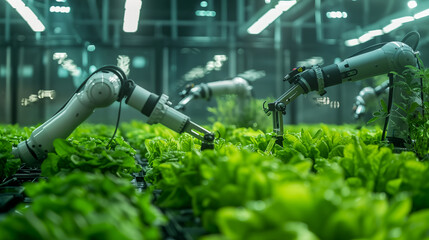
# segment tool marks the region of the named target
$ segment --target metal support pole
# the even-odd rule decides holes
[[[102,40],[103,44],[104,44],[108,43],[109,39],[109,27],[108,23],[109,19],[109,7],[110,3],[109,0],[105,0],[103,1],[102,12]]]
[[[321,11],[321,0],[315,0],[315,13],[316,31],[317,41],[319,42],[323,42],[324,37],[323,34],[323,29]]]
[[[5,42],[8,43],[10,42],[10,7],[8,6],[5,9]],[[7,5],[9,4],[5,4]]]
[[[17,111],[18,107],[17,101],[18,97],[18,82],[19,78],[18,76],[19,58],[20,54],[18,53],[20,52],[18,47],[14,44],[11,45],[13,46],[9,48],[10,50],[8,56],[9,61],[10,77],[9,76],[7,83],[8,87],[8,91],[10,88],[10,100],[9,104],[10,108],[10,122],[15,125],[18,121]]]
[[[275,89],[275,96],[278,96],[282,94],[282,87],[283,81],[282,81],[285,70],[283,68],[283,58],[282,39],[281,22],[280,18],[275,21],[274,41],[274,45],[276,64],[276,73],[275,78],[276,76]]]
[[[6,50],[6,75],[5,94],[5,100],[4,104],[5,108],[4,112],[5,116],[5,121],[9,123],[11,122],[11,107],[12,95],[12,91],[11,82],[12,84],[11,75],[11,64],[12,58],[11,60],[12,51],[12,47],[8,46]]]
[[[169,60],[169,48],[167,47],[163,47],[162,52],[162,67],[163,69],[161,73],[162,75],[162,92],[167,95],[169,95],[169,65],[170,67]]]
[[[44,72],[44,81],[43,85],[44,89],[50,90],[51,88],[51,79],[50,72],[51,66],[49,63],[50,60],[52,55],[52,51],[47,48],[45,48],[43,54],[43,68],[42,68]],[[43,114],[43,118],[41,119],[49,119],[50,117],[48,108],[48,104],[45,103],[44,105]]]
[[[226,25],[228,15],[226,14],[228,13],[227,8],[228,10],[227,5],[228,1],[226,0],[222,0],[221,3],[221,20],[222,24],[221,29],[221,35],[223,39],[227,39],[228,37],[228,30],[227,23]]]
[[[230,26],[229,29],[230,30],[229,33],[229,60],[228,58],[229,64],[229,76],[236,76],[237,74],[237,52],[236,35],[234,31],[234,26]]]
[[[177,21],[177,0],[171,0],[171,9],[170,13],[171,17],[171,36],[173,40],[177,40],[178,36]]]
[[[46,29],[44,34],[45,36],[44,45],[47,46],[48,46],[50,38],[50,11],[49,13],[50,2],[49,0],[45,0],[44,5],[44,11],[45,25]]]

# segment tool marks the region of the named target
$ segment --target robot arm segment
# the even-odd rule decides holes
[[[252,88],[246,80],[240,77],[236,77],[231,80],[227,80],[204,83],[199,84],[193,87],[189,91],[185,91],[183,99],[179,102],[175,108],[179,110],[183,109],[191,100],[200,98],[208,100],[214,97],[225,95],[232,94],[236,95],[240,97],[250,97]]]
[[[318,91],[322,96],[325,92],[323,88],[340,84],[344,82],[356,81],[383,74],[386,74],[392,71],[401,72],[406,69],[407,64],[408,65],[416,66],[416,60],[415,53],[412,48],[405,44],[400,42],[389,42],[378,49],[349,58],[339,63],[326,66],[325,67],[315,66],[291,77],[286,76],[286,79],[293,84],[298,84],[304,89],[305,93],[312,91]]]
[[[251,91],[252,87],[250,86],[246,80],[240,77],[236,77],[231,80],[218,81],[206,83],[209,91],[209,98],[213,96],[215,97],[218,96],[230,94],[234,94],[239,96],[242,97],[250,97],[251,95]]]
[[[353,107],[354,117],[356,119],[360,119],[366,112],[368,107],[369,107],[375,103],[380,95],[386,92],[389,88],[389,81],[385,81],[380,85],[374,88],[370,87],[366,87],[361,90],[356,98],[355,103]]]
[[[57,138],[65,138],[69,136],[77,126],[78,126],[90,116],[96,108],[110,106],[113,102],[122,100],[122,95],[127,96],[126,103],[138,110],[145,115],[149,117],[148,124],[160,123],[179,133],[186,132],[203,141],[202,148],[213,148],[214,135],[207,130],[191,121],[189,117],[171,108],[171,104],[168,100],[168,96],[164,95],[159,96],[148,91],[135,84],[130,79],[126,82],[118,77],[119,74],[113,70],[102,70],[92,74],[87,81],[83,90],[73,95],[64,107],[50,119],[33,131],[29,139],[20,143],[13,150],[13,154],[19,158],[30,167],[34,167],[40,166],[41,162],[47,157],[47,153],[53,151],[53,141]]]
[[[191,121],[189,117],[178,111],[172,108],[167,96],[163,94],[159,96],[144,89],[137,85],[133,85],[131,89],[129,96],[126,100],[126,103],[142,113],[149,118],[147,122],[150,124],[160,123],[169,128],[179,133],[186,132],[190,134],[196,138],[203,141],[206,134],[212,134],[207,130]]]
[[[34,130],[28,139],[18,144],[17,148],[13,148],[13,154],[19,157],[29,166],[37,166],[41,164],[41,161],[47,157],[47,153],[53,151],[53,141],[57,138],[65,138],[71,134],[73,130],[89,117],[94,112],[95,108],[108,106],[118,99],[121,85],[117,75],[111,73],[107,74],[101,71],[92,75],[82,91],[74,95],[61,111],[57,113],[50,119]]]
[[[403,42],[389,42],[378,49],[349,58],[337,64],[332,64],[324,67],[318,66],[314,66],[310,68],[301,67],[294,70],[283,79],[289,81],[292,85],[290,89],[273,103],[268,104],[268,108],[264,109],[267,114],[273,111],[273,116],[274,132],[277,133],[278,139],[282,138],[283,132],[283,122],[278,112],[285,114],[286,105],[288,104],[299,95],[305,93],[312,91],[318,91],[321,96],[327,92],[323,88],[340,84],[344,82],[360,80],[394,71],[401,73],[405,69],[407,65],[416,66],[416,59],[414,50]]]

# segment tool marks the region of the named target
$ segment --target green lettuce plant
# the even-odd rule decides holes
[[[161,239],[160,226],[164,224],[165,220],[160,211],[151,205],[151,197],[149,193],[138,193],[130,181],[118,178],[110,174],[74,172],[66,176],[57,176],[35,183],[25,184],[26,194],[33,200],[29,207],[23,204],[18,207],[14,214],[10,214],[0,222],[1,239],[123,239]]]

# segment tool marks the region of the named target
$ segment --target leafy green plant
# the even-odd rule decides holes
[[[140,121],[132,121],[128,123],[122,123],[120,126],[121,131],[123,132],[123,136],[126,140],[137,152],[141,157],[145,157],[147,151],[145,143],[147,139],[152,139],[156,137],[159,137],[167,139],[176,138],[180,135],[179,134],[160,124],[149,125]]]
[[[135,150],[128,145],[121,137],[116,137],[114,141],[109,148],[105,147],[110,140],[110,138],[76,137],[68,140],[62,139],[56,139],[53,144],[55,149],[55,153],[49,153],[47,159],[44,160],[41,167],[43,176],[53,176],[57,174],[65,174],[78,169],[78,170],[86,172],[94,172],[111,173],[121,177],[132,178],[131,174],[141,171],[141,166],[137,164],[134,158]]]
[[[411,208],[411,200],[405,195],[399,196],[389,204],[384,194],[375,194],[361,189],[357,191],[347,187],[345,183],[337,180],[333,181],[323,177],[300,181],[280,183],[275,186],[272,198],[261,201],[255,201],[247,202],[244,207],[226,207],[219,210],[216,215],[216,219],[222,234],[228,239],[283,239],[286,235],[288,239],[340,239],[389,239],[395,229],[401,234],[400,229],[406,220]],[[422,224],[426,230],[429,224]]]
[[[16,173],[16,172],[20,167],[21,163],[20,159],[16,158],[12,153],[12,147],[17,145],[20,142],[26,139],[31,133],[34,127],[29,128],[27,127],[23,128],[16,125],[0,125],[0,183],[4,178],[9,177]]]
[[[404,100],[399,103],[393,103],[392,111],[389,117],[393,114],[399,117],[398,123],[391,123],[394,124],[401,124],[406,123],[409,129],[406,133],[399,133],[410,138],[406,143],[406,147],[411,150],[412,149],[421,159],[425,158],[429,158],[429,103],[427,100],[429,96],[429,69],[425,68],[423,63],[420,58],[418,58],[419,68],[415,66],[406,66],[409,68],[401,74],[393,72],[392,74],[401,81],[396,81],[393,86],[395,88],[400,88],[403,94],[400,97]],[[372,122],[380,118],[384,118],[388,116],[388,108],[386,103],[381,99],[381,109],[377,112],[374,113],[374,117],[368,122]]]
[[[408,162],[417,162],[420,160],[411,152],[403,152],[399,154],[393,153],[391,149],[386,147],[380,147],[377,145],[366,145],[356,137],[353,137],[353,142],[345,146],[344,153],[344,158],[339,158],[335,159],[345,171],[345,176],[350,184],[361,187],[362,186],[371,191],[378,192],[390,192],[397,182],[404,165]]]
[[[409,125],[410,137],[414,142],[412,147],[416,153],[421,158],[429,158],[429,100],[428,102],[429,94],[429,69],[424,67],[424,65],[420,58],[418,59],[420,68],[417,68],[413,66],[408,66],[412,74],[405,75],[405,81],[398,83],[404,85],[399,87],[406,87],[411,92],[422,98],[423,102],[413,101],[411,103],[404,106],[397,106],[406,111],[407,115],[405,119]],[[420,82],[413,81],[410,76],[413,76],[420,79]]]
[[[21,164],[21,160],[12,155],[12,144],[6,140],[0,139],[0,183],[4,178],[12,176],[19,168]]]
[[[165,219],[157,208],[151,205],[151,199],[150,194],[137,192],[134,186],[128,181],[109,174],[104,175],[99,173],[93,174],[77,172],[64,177],[52,177],[47,180],[42,180],[38,183],[25,184],[27,194],[33,201],[30,207],[21,204],[15,214],[10,214],[0,222],[0,229],[2,239],[114,239],[161,239],[159,227],[165,223]]]
[[[6,140],[15,146],[20,142],[25,140],[30,136],[32,132],[36,127],[37,126],[29,127],[21,127],[18,125],[4,125],[0,124],[0,139]]]

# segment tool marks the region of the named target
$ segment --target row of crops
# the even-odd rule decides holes
[[[287,127],[282,147],[273,143],[271,134],[249,128],[238,128],[217,122],[207,128],[218,134],[214,150],[200,151],[201,142],[186,134],[179,135],[160,125],[149,125],[137,121],[121,124],[118,135],[108,147],[114,127],[104,125],[81,125],[68,140],[58,139],[54,142],[55,151],[42,163],[40,176],[35,182],[24,182],[26,200],[13,209],[0,215],[0,227],[1,239],[160,239],[164,238],[217,240],[222,239],[381,239],[403,240],[416,239],[429,239],[429,163],[412,152],[393,153],[391,146],[380,144],[381,130],[364,128],[358,130],[351,126],[299,126]],[[11,147],[29,136],[33,128],[5,125],[0,128],[0,185],[3,190],[14,184],[14,173],[20,170],[20,161],[11,155]]]

